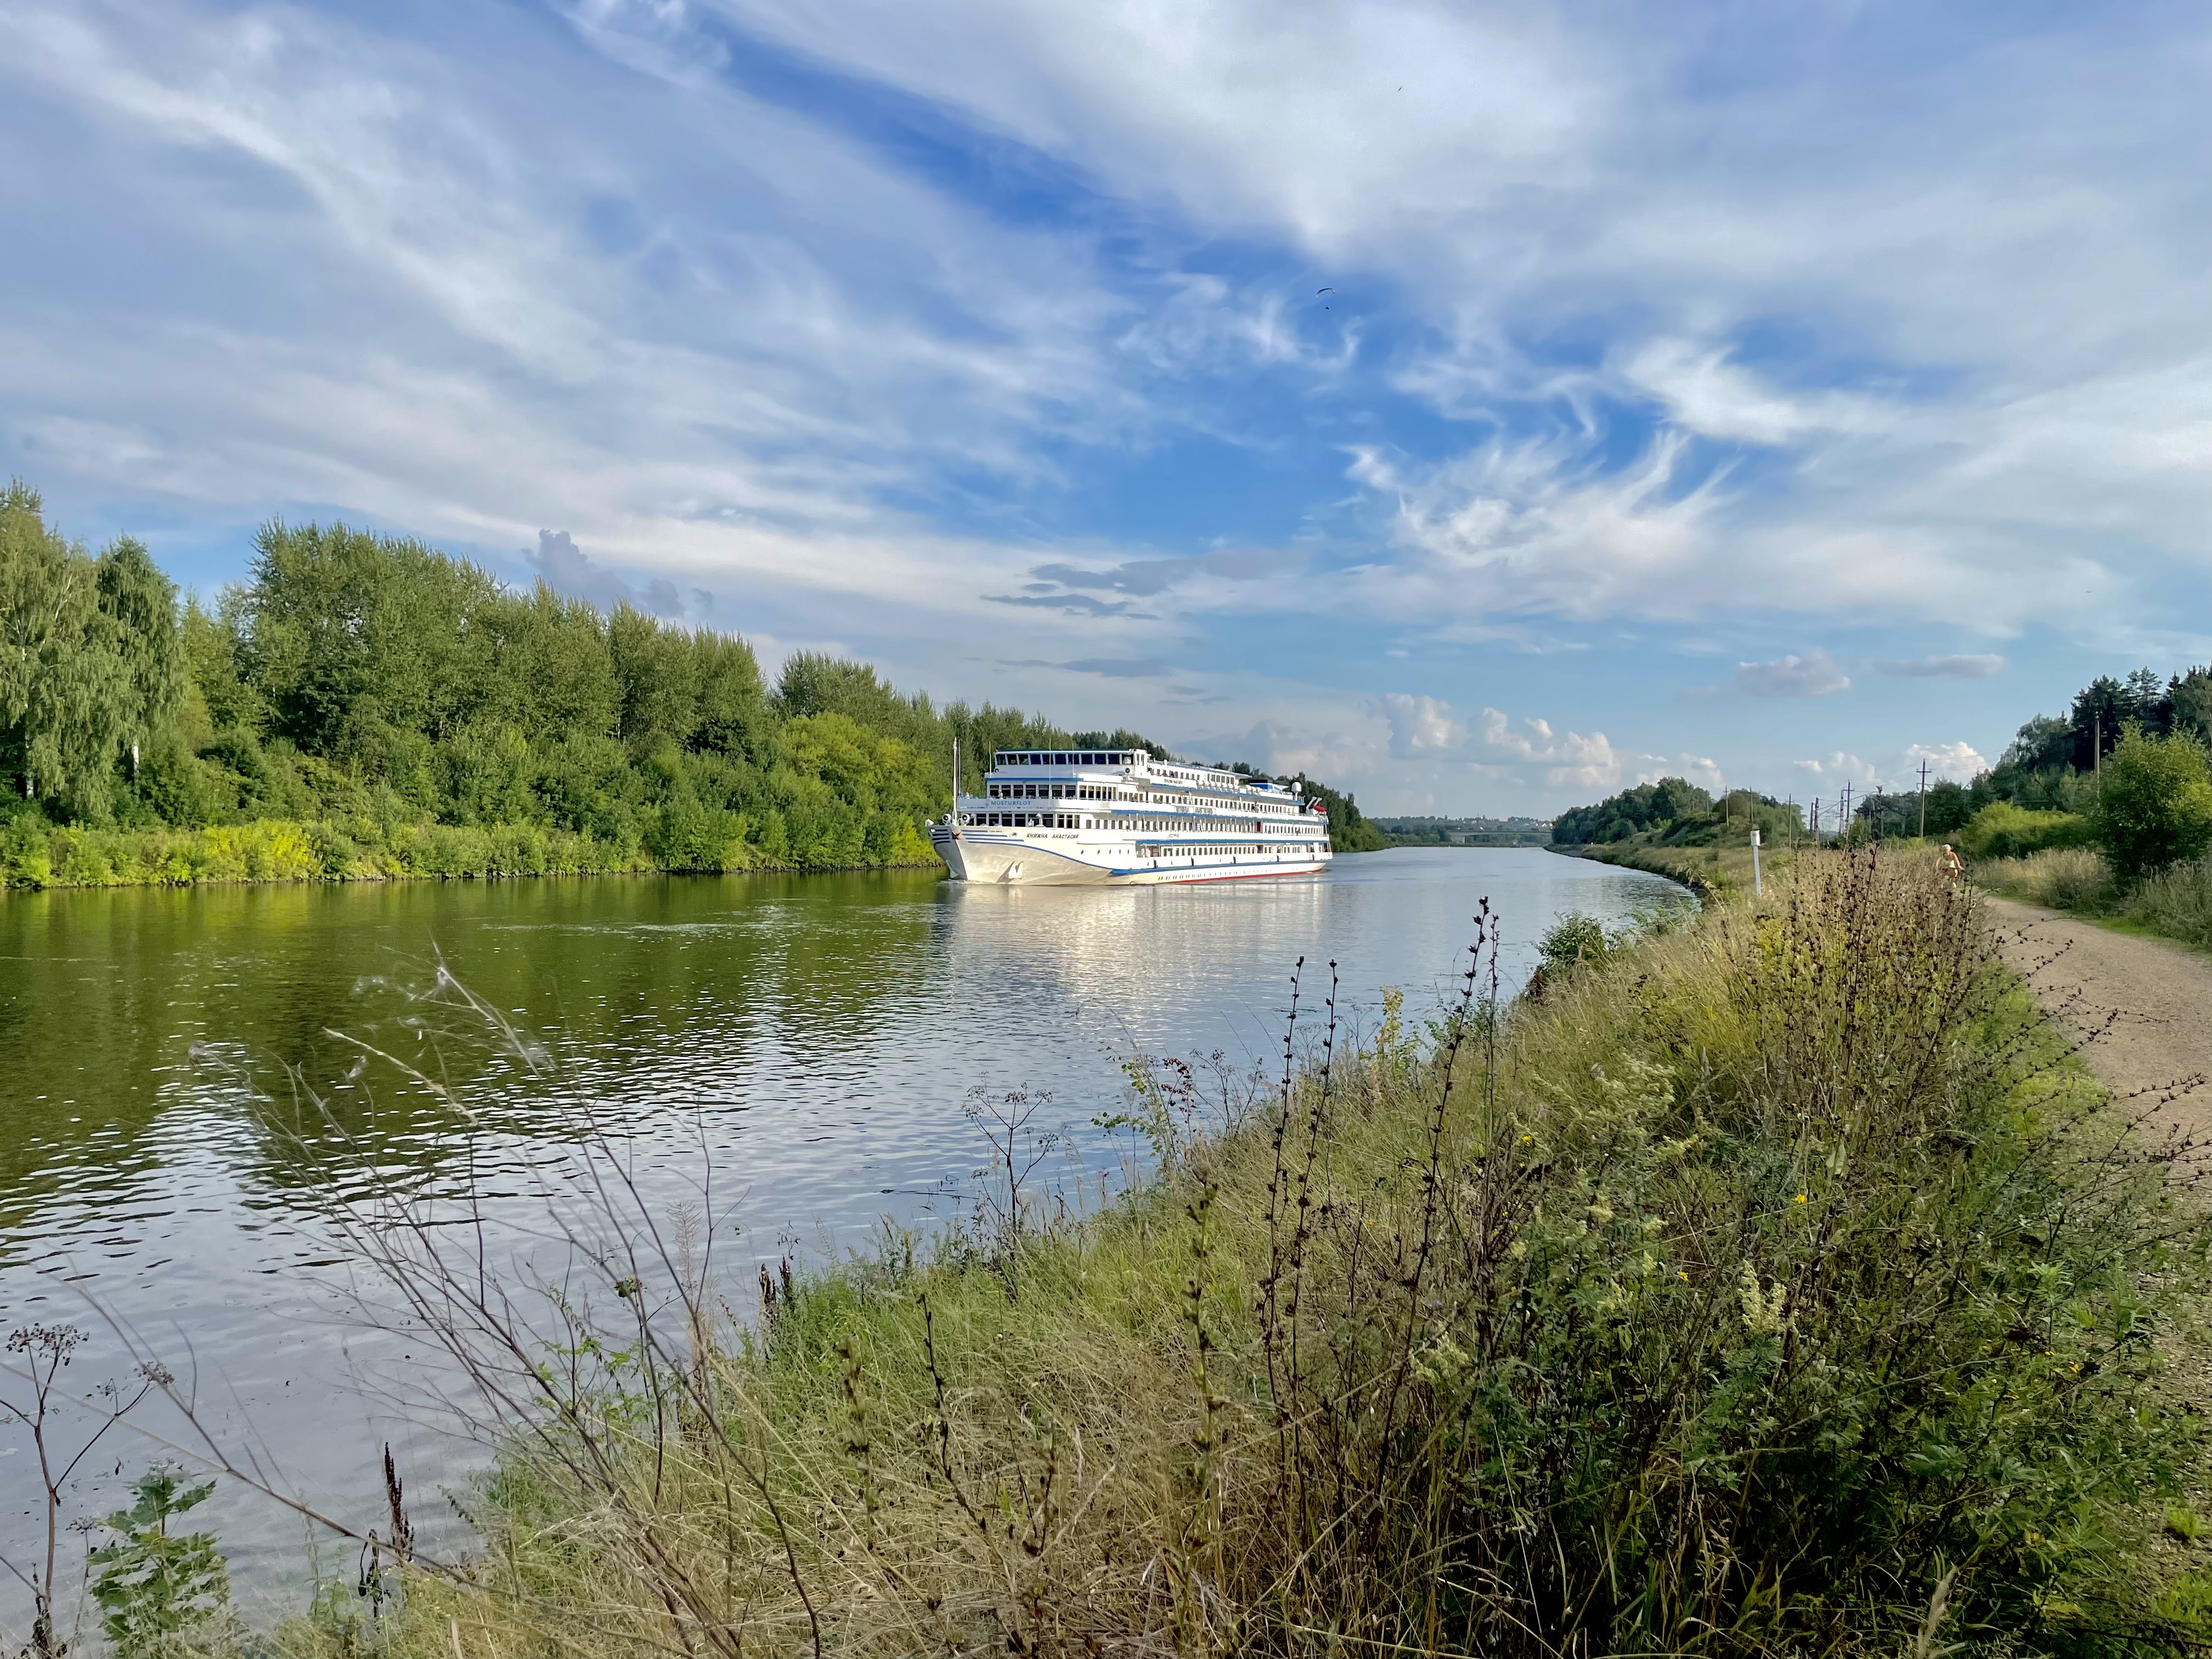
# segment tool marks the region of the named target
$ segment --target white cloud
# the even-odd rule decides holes
[[[1462,621],[1501,607],[1586,617],[1764,606],[1885,618],[1975,617],[1994,629],[2045,621],[2080,637],[2130,614],[2138,582],[2074,579],[2117,535],[2184,578],[2206,566],[2198,527],[2212,507],[2212,319],[2201,302],[2191,230],[2212,208],[2197,79],[2202,20],[2142,10],[2087,27],[1930,33],[1899,13],[1869,30],[1847,10],[1808,14],[1786,50],[1747,15],[1712,28],[1660,11],[1630,19],[1410,0],[1348,0],[1289,27],[1256,3],[1180,10],[1116,0],[1068,13],[1026,0],[982,0],[920,12],[890,0],[719,0],[749,27],[954,108],[1077,169],[1123,202],[1163,203],[1192,223],[1286,239],[1358,306],[1402,295],[1438,341],[1395,362],[1395,384],[1507,434],[1427,474],[1401,463],[1364,479],[1399,511],[1399,546],[1436,555],[1450,573],[1389,572],[1353,588],[1305,584],[1305,603]],[[1784,464],[1720,500],[1668,443],[1674,436],[1781,451]],[[1625,468],[1603,399],[1658,404],[1663,431]],[[1567,365],[1528,342],[1607,337],[1601,367]],[[2022,149],[2018,111],[2037,109],[2036,143]],[[1564,434],[1529,448],[1529,425]]]
[[[1645,343],[1624,362],[1621,374],[1631,385],[1659,400],[1676,424],[1707,437],[1741,440],[1763,445],[1782,445],[1821,432],[1871,432],[1893,422],[1897,416],[1866,397],[1822,391],[1795,397],[1779,392],[1729,358],[1724,349],[1702,347],[1681,339],[1657,339]]]
[[[1790,654],[1772,661],[1739,663],[1735,678],[1735,687],[1747,696],[1772,698],[1825,697],[1848,689],[1851,681],[1823,651],[1816,650],[1803,655]]]
[[[1966,783],[1990,768],[1988,761],[1964,740],[1936,744],[1913,744],[1904,751],[1905,766],[1899,769],[1917,781],[1919,765],[1924,761],[1929,766],[1930,780],[1941,779]]]
[[[1440,757],[1459,749],[1465,742],[1466,732],[1451,719],[1449,704],[1432,697],[1391,692],[1376,699],[1376,709],[1389,724],[1391,755],[1400,759],[1423,759]]]
[[[1352,480],[1394,503],[1389,533],[1409,559],[1359,572],[1358,593],[1368,606],[1392,616],[1442,623],[1455,617],[1517,611],[1550,612],[1582,619],[1617,614],[1674,615],[1692,608],[1700,586],[1692,569],[1709,545],[1707,525],[1719,501],[1718,484],[1710,480],[1686,489],[1680,475],[1683,441],[1662,437],[1628,469],[1608,472],[1577,459],[1577,446],[1563,440],[1495,441],[1452,462],[1434,467],[1414,467],[1370,449],[1358,452],[1349,471]]]
[[[1826,756],[1792,762],[1793,769],[1816,781],[1851,781],[1870,783],[1877,775],[1872,763],[1854,754],[1835,750]]]
[[[1970,679],[1994,678],[2007,666],[2007,658],[1996,653],[1975,653],[1970,654],[1937,655],[1910,659],[1884,659],[1875,662],[1876,671],[1883,674],[1895,677]]]
[[[1619,783],[1623,768],[1604,733],[1554,732],[1547,720],[1528,717],[1516,724],[1499,710],[1485,707],[1480,718],[1480,742],[1492,755],[1545,765],[1544,781],[1551,787],[1613,788]]]

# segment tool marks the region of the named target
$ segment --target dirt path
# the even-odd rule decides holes
[[[2212,1134],[2212,960],[2161,940],[2124,934],[2026,904],[1988,896],[1984,898],[2007,960],[2028,976],[2039,999],[2061,1024],[2089,1039],[2083,1055],[2094,1073],[2118,1096],[2136,1097],[2155,1109],[2154,1120],[2198,1139]]]

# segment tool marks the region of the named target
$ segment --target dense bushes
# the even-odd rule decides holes
[[[1416,1043],[1393,1004],[1364,1037],[1334,1022],[1278,1092],[1228,1093],[1223,1139],[1188,1139],[1200,1078],[1178,1060],[1134,1062],[1128,1122],[1151,1137],[1162,1178],[1085,1224],[1020,1195],[1025,1101],[988,1119],[1008,1135],[997,1197],[930,1260],[909,1239],[807,1284],[763,1267],[760,1324],[734,1330],[698,1238],[656,1252],[653,1217],[617,1206],[537,1316],[478,1290],[473,1256],[440,1254],[435,1207],[334,1211],[362,1260],[398,1279],[448,1354],[480,1377],[499,1473],[470,1508],[489,1547],[457,1580],[418,1579],[383,1638],[392,1652],[1152,1652],[1817,1655],[2134,1653],[2203,1643],[2206,1575],[2154,1544],[2162,1524],[2191,1533],[2204,1461],[2191,1382],[2202,1358],[2204,1231],[1996,961],[1970,897],[1923,868],[1811,860],[1765,908],[1719,905],[1684,933],[1623,949],[1565,935],[1542,1001],[1498,1009],[1480,951],[1463,1000]]]
[[[2160,738],[2130,726],[2101,769],[2092,817],[2096,836],[2124,878],[2134,879],[2175,863],[2199,857],[2212,842],[2212,787],[2203,743],[2191,734],[2178,733]]]
[[[1959,846],[1966,856],[1976,859],[2018,858],[2050,848],[2071,848],[2087,845],[2092,838],[2092,825],[2087,818],[2073,813],[2027,810],[2007,802],[1994,802],[1980,809],[1959,831]]]

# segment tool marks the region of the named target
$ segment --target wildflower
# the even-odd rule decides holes
[[[1808,1196],[1806,1193],[1801,1192],[1796,1195],[1795,1201],[1801,1205],[1808,1202]]]

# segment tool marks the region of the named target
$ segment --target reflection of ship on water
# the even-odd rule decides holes
[[[999,750],[981,796],[959,796],[951,814],[931,828],[932,841],[957,880],[1012,884],[1139,884],[1227,880],[1319,872],[1332,859],[1324,806],[1304,800],[1301,790],[1231,771],[1158,761],[1145,750]]]

